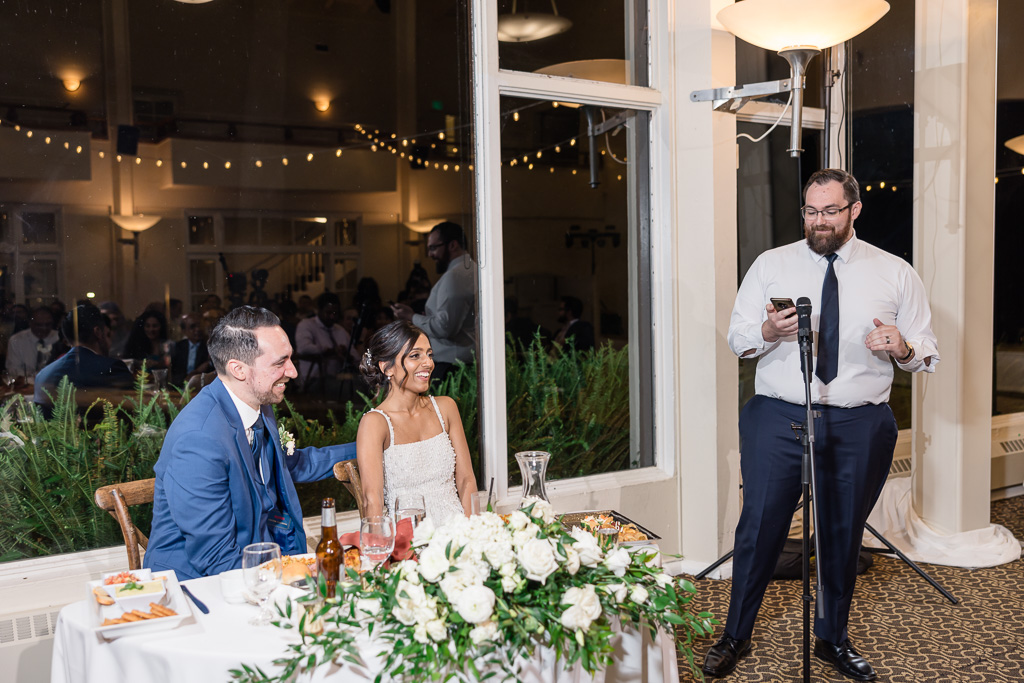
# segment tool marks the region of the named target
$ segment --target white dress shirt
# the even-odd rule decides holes
[[[476,322],[477,264],[466,253],[450,262],[446,271],[433,287],[427,300],[423,314],[414,314],[411,321],[425,332],[430,341],[435,361],[450,363],[459,360],[469,363],[476,348],[477,335]]]
[[[7,350],[6,369],[7,373],[16,376],[34,376],[49,360],[53,345],[57,343],[60,338],[56,330],[51,331],[42,341],[29,329],[25,329],[12,335],[9,341]]]
[[[878,318],[884,325],[895,325],[915,351],[914,358],[901,368],[911,372],[933,372],[939,360],[936,339],[931,329],[931,313],[920,277],[906,261],[858,239],[855,234],[838,250],[834,265],[839,287],[839,360],[837,377],[826,386],[812,374],[811,394],[813,403],[844,407],[885,403],[888,399],[894,372],[889,353],[872,351],[865,346],[865,338],[874,328],[873,319]],[[754,350],[747,358],[759,357],[755,381],[755,393],[802,405],[805,397],[797,334],[769,343],[763,339],[761,327],[767,316],[766,307],[771,298],[809,298],[812,304],[811,328],[815,331],[814,358],[820,309],[821,292],[828,261],[801,241],[762,253],[752,265],[739,288],[730,323],[728,342],[734,353],[741,356],[749,350]]]
[[[342,365],[341,358],[349,344],[350,336],[346,330],[337,323],[328,328],[317,315],[300,321],[296,328],[296,352],[300,354],[321,354],[335,348],[339,349],[338,356],[323,359],[323,366],[325,374],[330,377],[336,376],[341,370]],[[300,361],[298,369],[300,382],[320,377],[320,368],[318,364],[307,361]]]
[[[243,425],[245,426],[246,438],[251,448],[254,436],[254,426],[261,414],[259,410],[255,410],[246,403],[237,397],[225,383],[225,387],[239,415]],[[262,471],[262,459],[256,456],[255,463],[260,478],[265,484],[265,478]]]

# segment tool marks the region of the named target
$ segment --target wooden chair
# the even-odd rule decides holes
[[[364,500],[361,488],[361,480],[355,459],[336,463],[333,468],[336,479],[342,482],[355,499],[360,516],[363,517],[364,504]]]
[[[139,547],[145,550],[148,544],[148,537],[134,525],[127,507],[153,502],[155,479],[150,479],[114,484],[101,487],[96,490],[94,499],[97,506],[109,512],[120,525],[127,551],[130,570],[141,569],[141,558]]]

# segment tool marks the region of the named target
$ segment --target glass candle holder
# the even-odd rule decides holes
[[[551,456],[549,452],[537,451],[516,452],[515,456],[521,470],[523,485],[522,498],[535,497],[550,503],[545,487],[546,470]]]

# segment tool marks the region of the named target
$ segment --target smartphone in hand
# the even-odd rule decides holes
[[[780,312],[790,308],[794,308],[795,304],[791,298],[781,298],[771,297],[770,301],[777,312]]]

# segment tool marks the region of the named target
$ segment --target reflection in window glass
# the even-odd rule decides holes
[[[193,245],[212,245],[216,243],[214,220],[213,216],[189,216],[188,221],[188,225],[189,243]]]
[[[294,341],[298,324],[317,314],[316,297],[336,293],[347,312],[356,307],[364,338],[389,320],[389,300],[421,306],[438,279],[421,236],[401,222],[403,216],[454,217],[475,237],[474,206],[469,10],[467,0],[398,3],[301,1],[277,3],[152,3],[38,0],[31,11],[3,13],[11,58],[4,90],[4,164],[17,164],[0,213],[1,342],[24,322],[20,305],[71,301],[92,292],[114,328],[113,354],[121,354],[144,311],[165,317],[167,338],[158,359],[165,362],[183,336],[180,314],[196,313],[207,331],[233,306],[253,303],[272,309]],[[0,560],[121,543],[118,527],[86,497],[69,500],[25,498],[15,477],[0,477],[0,518],[25,519],[32,504],[60,510],[90,523],[31,529],[25,534],[40,543],[20,543],[0,530]],[[318,388],[289,384],[287,395],[296,416],[282,405],[279,414],[303,447],[352,441],[364,405],[352,366],[338,369],[350,379]],[[86,490],[107,477],[151,478],[160,440],[140,441],[134,434],[164,434],[166,416],[155,407],[145,426],[126,423],[122,438],[135,465],[122,467],[91,450],[82,461],[105,463],[102,469],[83,469],[68,488]],[[466,432],[476,454],[480,446],[474,411],[479,388],[474,361],[463,371],[464,385],[445,389],[467,407]],[[299,489],[305,514],[319,515],[321,498],[332,495],[343,510],[355,504],[342,485],[334,479]],[[110,213],[160,215],[158,223],[137,234],[116,226]],[[65,91],[60,82],[75,75],[81,83],[76,91]],[[74,525],[75,538],[56,538]],[[201,52],[180,49],[184,45],[205,45]],[[118,419],[132,420],[133,411],[121,411]]]
[[[636,273],[650,273],[637,249],[648,221],[638,219],[643,210],[629,198],[647,196],[646,166],[636,158],[637,140],[646,139],[646,114],[640,111],[623,127],[595,137],[591,146],[586,120],[601,123],[623,110],[556,107],[551,102],[503,98],[502,182],[506,333],[509,340],[507,383],[510,484],[520,482],[520,471],[512,455],[521,450],[550,450],[549,478],[565,478],[650,465],[650,452],[641,444],[643,434],[631,433],[631,384],[649,388],[649,382],[635,382],[640,365],[650,352],[650,339],[634,321],[644,318],[649,301],[648,282]],[[647,389],[633,388],[642,406],[651,406]],[[629,263],[637,258],[641,265],[632,271]]]
[[[1019,29],[1024,23],[1024,3],[1003,3],[999,5],[998,27],[999,43],[997,77],[996,146],[994,300],[995,349],[993,414],[1024,412],[1024,311],[1021,306],[1019,293],[1022,288],[1022,270],[1020,266],[1020,255],[1024,249],[1024,233],[1021,229],[1021,218],[1024,213],[1024,149],[1017,143],[1014,150],[1007,146],[1007,142],[1024,136],[1024,84],[1020,76],[1024,71],[1024,56],[1017,44]]]
[[[634,85],[648,85],[646,49],[648,38],[646,0],[531,0],[498,0],[499,67],[503,69],[532,72]]]

